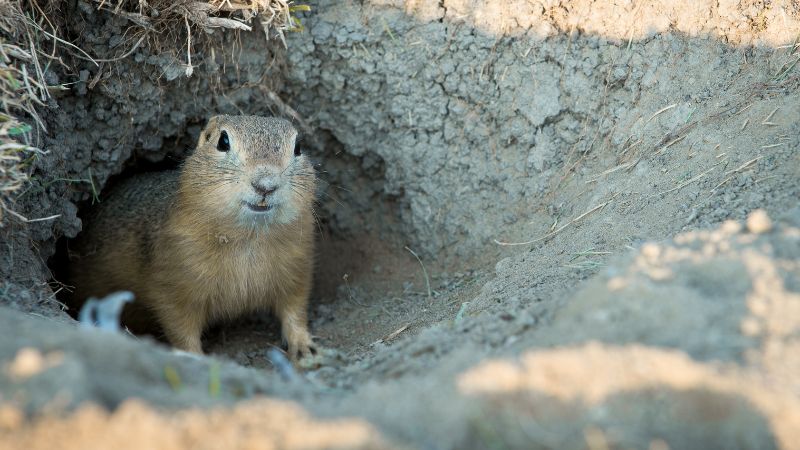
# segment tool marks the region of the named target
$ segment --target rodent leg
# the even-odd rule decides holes
[[[159,321],[162,325],[165,335],[172,346],[178,349],[199,354],[203,354],[201,339],[202,333],[205,323],[204,318],[195,311],[186,310],[176,310],[162,311],[159,315]]]
[[[296,360],[316,353],[316,349],[311,336],[308,330],[306,309],[307,301],[305,296],[298,296],[276,306],[275,313],[281,322],[283,336],[287,343],[288,353],[291,359]]]

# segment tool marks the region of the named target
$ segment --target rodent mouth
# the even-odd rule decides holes
[[[256,204],[244,201],[242,202],[245,207],[254,212],[266,212],[272,209],[274,206],[265,202],[260,202]]]

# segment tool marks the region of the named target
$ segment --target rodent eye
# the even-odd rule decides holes
[[[230,142],[229,137],[226,131],[223,130],[220,134],[220,136],[217,145],[217,150],[221,152],[228,152],[230,149]]]
[[[296,156],[300,156],[301,154],[301,149],[299,145],[299,144],[296,143],[294,149],[294,155]]]

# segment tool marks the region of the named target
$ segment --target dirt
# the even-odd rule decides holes
[[[53,441],[81,449],[108,445],[187,447],[213,439],[234,447],[279,448],[795,448],[800,436],[800,135],[800,75],[797,64],[800,10],[795,2],[512,2],[387,0],[363,2],[317,1],[303,19],[306,31],[290,35],[285,50],[256,33],[215,33],[193,56],[196,66],[191,79],[170,73],[184,55],[157,55],[146,45],[112,65],[52,69],[54,77],[80,80],[43,113],[49,128],[32,185],[17,202],[27,217],[60,217],[30,224],[12,223],[1,229],[0,262],[0,327],[8,337],[0,341],[0,448],[49,447]],[[173,165],[185,155],[208,115],[215,113],[273,114],[282,111],[276,95],[297,111],[314,135],[303,138],[320,169],[320,238],[311,328],[326,355],[307,363],[297,379],[282,379],[265,352],[280,341],[278,323],[267,313],[214,327],[204,339],[209,358],[177,354],[150,339],[77,328],[59,307],[59,257],[80,229],[80,216],[105,189],[130,172]],[[130,25],[124,19],[82,4],[74,42],[96,54]]]

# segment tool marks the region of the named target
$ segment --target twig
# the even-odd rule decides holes
[[[769,179],[775,178],[779,177],[776,175],[772,175],[759,179],[755,180],[754,183],[759,183]]]
[[[782,80],[800,61],[800,56],[796,57],[791,63],[786,63],[776,74],[773,78],[776,81]],[[783,71],[783,67],[787,68]]]
[[[97,59],[94,61],[103,63],[108,62],[115,62],[124,59],[132,54],[141,44],[147,36],[146,31],[140,38],[132,47],[132,48],[125,53],[117,57],[106,59]]]
[[[645,123],[649,123],[651,121],[656,117],[661,114],[677,106],[677,103],[670,105],[659,110],[652,115]]]
[[[729,176],[713,188],[711,189],[712,190],[709,192],[713,194],[717,189],[725,184],[733,178],[733,176]]]
[[[638,140],[629,145],[622,150],[619,155],[620,157],[624,155],[631,149],[637,145],[643,142],[643,140],[642,139],[638,139]]]
[[[403,247],[412,254],[418,261],[422,268],[426,282],[427,288],[427,292],[429,300],[432,300],[432,292],[429,277],[425,266],[417,254],[407,246]]]
[[[28,218],[27,223],[31,223],[45,221],[52,220],[61,217],[61,214],[55,214],[57,215],[53,215],[45,217],[33,219],[29,219]]]
[[[383,340],[385,341],[389,341],[395,338],[404,331],[409,328],[410,324],[411,323],[408,323],[390,334]]]
[[[617,166],[613,168],[607,170],[603,172],[589,180],[584,183],[589,184],[590,184],[597,181],[604,176],[608,175],[622,169],[628,168],[630,165],[630,163],[626,163]]]
[[[650,195],[649,197],[656,197],[670,193],[674,191],[679,190],[688,185],[698,180],[716,168],[720,164],[725,160],[719,162],[710,168],[695,177],[694,177],[678,186],[662,192],[655,194]]]
[[[96,60],[83,50],[77,46],[54,35],[46,31],[35,23],[29,20],[27,23],[48,37],[56,41],[73,48],[83,54],[85,58],[93,63],[99,67],[99,65]]]
[[[761,155],[748,161],[743,164],[739,167],[728,172],[726,174],[730,174],[738,172],[743,170],[747,168],[754,163],[764,157],[764,155]]]
[[[411,323],[407,323],[400,328],[396,330],[388,335],[384,337],[379,339],[371,344],[373,345],[384,342],[387,342],[392,340],[398,336],[404,331],[410,327]]]
[[[51,220],[58,218],[62,215],[59,214],[40,218],[33,219],[29,219],[18,213],[12,210],[4,205],[2,205],[3,209],[10,214],[25,223],[32,223],[44,221]]]
[[[349,284],[349,274],[345,273],[342,278],[345,282],[346,287],[348,291],[348,294],[349,300],[357,305],[363,307],[368,306],[356,300],[354,296],[353,297],[353,292]]]
[[[493,239],[494,243],[501,246],[520,246],[533,244],[547,239],[557,234],[569,226],[579,221],[590,214],[606,206],[619,194],[617,193],[612,196],[609,200],[596,206],[568,222],[557,229],[541,237],[524,242],[504,242]]]
[[[189,24],[188,18],[184,15],[184,19],[187,30],[187,66],[185,70],[185,75],[190,78],[193,72],[193,68],[191,58],[191,28]]]
[[[771,111],[768,115],[769,116],[765,117],[761,123],[763,124],[761,125],[769,125],[773,124],[770,120],[778,110],[779,108],[777,107]]]
[[[27,34],[30,43],[32,56],[31,60],[36,73],[37,78],[44,83],[45,77],[40,64],[36,55],[36,46],[32,36],[29,31]],[[41,86],[40,84],[39,88],[41,96],[40,97],[41,101],[46,101],[50,96],[46,86]]]
[[[687,135],[682,135],[677,138],[673,139],[673,140],[666,144],[660,149],[654,153],[654,155],[658,155],[660,154],[668,148],[684,139]]]
[[[454,320],[455,323],[459,323],[463,318],[468,306],[469,306],[470,302],[466,302],[462,303],[458,311]]]
[[[743,164],[741,166],[726,173],[729,176],[709,191],[712,193],[715,192],[718,188],[722,186],[728,182],[733,178],[735,174],[747,168],[754,163],[763,157],[763,155],[750,160]]]
[[[387,22],[385,18],[382,18],[382,24],[384,29],[388,34],[390,38],[393,42],[396,42],[396,39],[393,33],[389,27]]]

